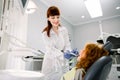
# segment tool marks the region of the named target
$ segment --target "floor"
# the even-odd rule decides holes
[[[43,80],[43,78],[41,77],[32,76],[34,77],[30,76],[27,76],[29,77],[25,76],[21,76],[17,75],[19,76],[10,75],[7,71],[6,73],[1,71],[0,72],[0,80]],[[117,64],[113,63],[110,73],[107,79],[108,80],[120,80],[120,78],[117,77],[120,77],[120,70],[118,71],[117,72],[117,67],[120,67],[120,64]],[[25,64],[29,65],[27,67],[26,65],[28,71],[29,70],[33,70],[33,69],[37,71],[39,71],[37,70],[42,68],[34,67],[31,69],[32,68],[28,67],[29,66],[34,65],[41,65],[41,61],[39,64],[38,61],[35,61],[34,64],[32,62],[28,63]],[[29,73],[28,75],[30,75]]]
[[[107,80],[120,80],[120,78],[118,78],[120,75],[120,71],[117,71],[117,67],[120,67],[120,63],[119,65],[113,64],[109,75]]]
[[[0,75],[0,80],[43,80],[43,78],[42,77],[32,76],[34,77],[29,76],[25,76],[27,77],[23,76],[19,76],[21,75],[17,76],[11,75],[8,73],[2,72],[1,70]],[[120,68],[120,65],[115,65],[116,64],[112,65],[112,68],[109,75],[107,80],[120,80],[120,78],[117,77],[120,76],[120,72],[117,71],[117,67],[119,66]]]

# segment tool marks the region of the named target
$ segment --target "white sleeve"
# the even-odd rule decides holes
[[[65,27],[63,32],[65,43],[64,51],[69,50],[71,51],[71,45],[69,37],[68,31]]]
[[[62,53],[59,49],[55,48],[55,46],[53,44],[52,40],[48,37],[46,33],[44,31],[43,36],[43,37],[45,45],[47,51],[45,52],[52,52],[50,53],[55,52],[57,53],[53,55],[56,57],[62,55]],[[58,53],[59,53],[59,54],[58,55]],[[61,53],[61,54],[60,55],[60,53]]]

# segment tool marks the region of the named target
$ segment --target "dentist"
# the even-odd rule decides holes
[[[64,51],[65,53],[68,49],[69,51],[71,50],[71,46],[69,38],[67,29],[66,28],[66,27],[60,25],[60,13],[59,9],[55,6],[52,6],[48,8],[47,13],[47,21],[48,19],[47,24],[48,22],[47,27],[46,26],[43,30],[43,38],[45,42],[46,50],[46,55],[45,53],[44,58],[42,66],[42,72],[45,76],[45,80],[60,80],[60,79],[63,74],[64,73],[68,71],[69,69],[69,65],[67,59],[64,58]]]

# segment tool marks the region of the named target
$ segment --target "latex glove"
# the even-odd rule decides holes
[[[66,59],[70,59],[74,57],[74,54],[73,56],[69,50],[68,49],[65,53],[64,51],[64,56]]]
[[[71,54],[72,52],[75,57],[79,55],[79,53],[77,49],[78,48],[73,49],[71,52]]]

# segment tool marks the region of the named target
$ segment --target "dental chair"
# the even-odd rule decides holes
[[[115,67],[117,71],[115,72],[120,80],[120,35],[116,35],[114,36],[110,36],[105,40],[111,42],[113,44],[113,48],[111,50],[112,53],[111,56],[113,59],[113,63],[114,69]]]
[[[112,43],[113,45],[113,49],[112,47],[111,51],[114,52],[114,54],[120,56],[120,37],[110,36],[109,36],[106,41],[108,41]],[[120,62],[120,61],[119,60],[119,62]]]
[[[112,58],[109,56],[104,56],[102,57],[95,62],[88,70],[84,78],[84,80],[107,80],[107,78],[110,72],[112,64]]]
[[[96,61],[95,60],[95,64],[94,62],[93,64],[88,70],[84,78],[84,80],[107,80],[107,78],[110,72],[112,64],[112,58],[109,56],[104,56],[100,58]],[[105,48],[110,54],[110,50],[112,47],[112,43],[110,42],[106,42],[103,46],[104,50]]]

